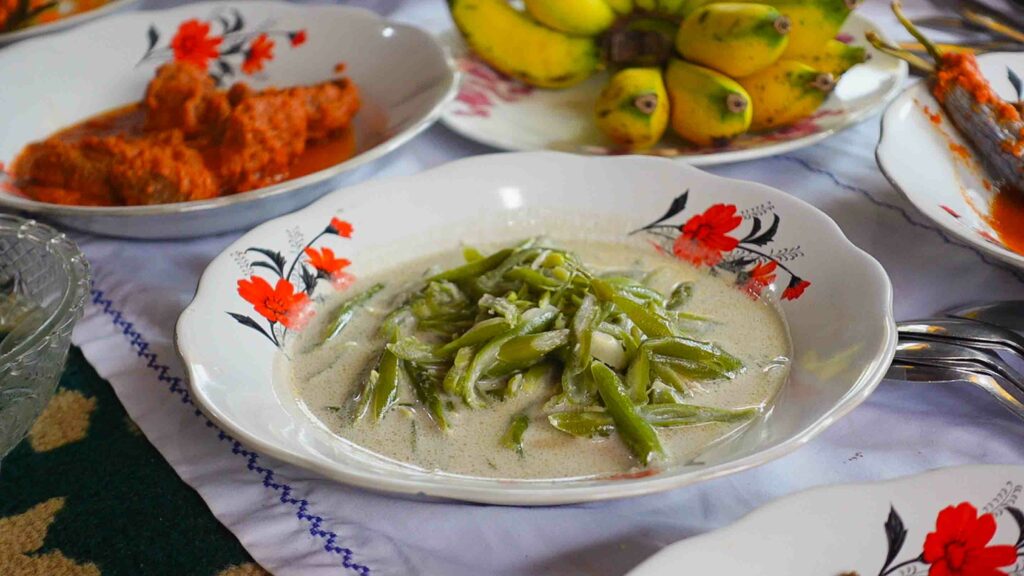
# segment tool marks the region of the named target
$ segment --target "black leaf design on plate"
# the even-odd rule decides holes
[[[277,343],[275,339],[261,326],[251,318],[247,316],[230,312],[226,313],[241,324],[256,330],[276,345]]]
[[[891,507],[889,515],[884,525],[886,536],[888,543],[888,550],[885,563],[879,573],[884,574],[889,566],[894,560],[901,550],[906,540],[907,531],[901,518],[893,506]]]
[[[147,55],[152,51],[158,42],[160,36],[158,31],[155,26],[151,24],[147,31],[148,46],[146,52]]]
[[[750,231],[740,242],[749,242],[753,238],[755,238],[762,228],[761,219],[758,217],[753,217],[753,223],[752,227]]]
[[[307,294],[311,296],[313,294],[318,277],[317,273],[310,270],[307,266],[303,265],[300,268],[301,279],[304,285],[304,289]]]
[[[660,218],[651,224],[657,224],[665,221],[673,217],[683,211],[687,205],[689,190],[686,190],[685,192],[674,199],[666,213]]]
[[[268,266],[266,263],[258,262],[253,263],[253,266],[262,266],[270,269],[278,273],[279,276],[284,277],[284,270],[286,263],[286,259],[280,252],[262,248],[251,247],[246,250],[246,252],[255,252],[263,255],[270,259],[273,266]]]
[[[223,59],[217,59],[216,62],[223,75],[234,75],[234,68],[230,63]]]
[[[778,230],[781,218],[777,214],[773,214],[773,222],[765,231],[758,236],[754,236],[751,234],[741,242],[758,246],[765,246],[773,240]],[[756,226],[759,226],[760,222],[755,218]]]
[[[216,14],[216,20],[220,25],[224,34],[230,33],[231,24],[226,17],[222,14]]]
[[[1024,84],[1021,79],[1015,71],[1008,67],[1007,70],[1007,75],[1009,80],[1013,86],[1016,92],[1018,101],[1024,99]]]
[[[749,267],[756,262],[756,259],[747,257],[741,257],[723,261],[718,265],[721,269],[735,273],[742,273]]]
[[[244,40],[243,42],[237,42],[221,52],[221,57],[225,56],[237,54],[241,52],[245,44]]]
[[[1012,506],[1008,506],[1004,509],[1014,518],[1018,526],[1019,532],[1018,540],[1014,543],[1016,548],[1021,548],[1024,544],[1024,512],[1017,508]]]
[[[244,26],[244,20],[242,14],[236,9],[231,9],[235,19],[234,23],[228,31],[230,33],[236,32],[242,30]]]

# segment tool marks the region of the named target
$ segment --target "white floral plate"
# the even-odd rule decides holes
[[[363,166],[391,152],[437,121],[444,103],[454,97],[457,81],[453,62],[430,34],[411,26],[388,22],[370,11],[353,7],[296,5],[282,2],[251,1],[193,3],[168,10],[123,14],[45,38],[23,42],[0,51],[0,78],[20,78],[0,91],[0,116],[5,120],[0,142],[0,162],[10,163],[27,143],[42,139],[61,128],[101,112],[140,100],[157,66],[176,56],[171,47],[177,35],[190,38],[180,46],[204,46],[221,39],[204,61],[211,73],[226,85],[242,79],[256,87],[310,84],[337,77],[339,63],[360,88],[363,105],[353,123],[357,154],[345,161],[314,173],[255,190],[209,200],[150,206],[102,207],[61,206],[34,201],[19,194],[0,173],[0,207],[54,219],[69,226],[107,235],[143,238],[180,238],[238,229],[303,206],[330,189],[316,184]],[[262,62],[263,70],[253,75],[246,74],[242,65],[252,45],[264,32],[274,44],[271,57]],[[206,30],[181,25],[196,18]]]
[[[6,32],[0,33],[0,46],[72,27],[113,13],[137,3],[140,0],[111,0],[97,8],[69,16],[63,17],[55,21],[33,25],[23,28]],[[58,2],[56,10],[63,10],[67,6],[75,4],[75,0],[63,0]]]
[[[592,111],[597,96],[607,81],[607,73],[597,74],[581,84],[565,90],[535,89],[498,74],[478,59],[468,54],[460,39],[452,37],[449,42],[461,54],[457,59],[463,77],[458,96],[445,110],[442,121],[446,126],[469,139],[503,150],[518,151],[552,150],[601,155],[614,153],[593,122]],[[842,78],[833,94],[812,117],[773,132],[743,135],[723,149],[699,149],[687,144],[668,130],[662,142],[646,154],[671,157],[693,165],[711,165],[750,160],[784,153],[816,143],[875,114],[897,95],[907,76],[907,67],[904,62],[876,50],[864,40],[864,32],[873,30],[885,39],[885,33],[860,14],[852,13],[839,38],[867,47],[871,57],[869,61],[852,69]]]
[[[1024,255],[1015,252],[1002,241],[992,224],[992,203],[997,193],[987,181],[983,170],[973,158],[972,149],[952,124],[924,82],[917,82],[897,97],[883,115],[881,139],[876,149],[876,157],[879,167],[892,184],[919,210],[938,225],[965,242],[993,256],[1018,267],[1024,268]],[[990,53],[978,57],[981,70],[999,96],[1016,101],[1016,92],[1008,77],[1008,68],[1024,75],[1024,53]]]
[[[684,573],[756,576],[916,576],[935,575],[992,576],[999,574],[1018,576],[1024,573],[1024,466],[967,466],[948,468],[886,482],[825,487],[802,492],[771,503],[726,528],[670,545],[628,573],[628,576],[677,576]]]
[[[883,377],[895,349],[890,283],[880,264],[846,240],[838,226],[819,210],[778,190],[758,184],[720,178],[666,159],[639,157],[596,158],[554,153],[479,155],[413,176],[368,182],[328,196],[301,211],[261,225],[231,245],[204,272],[195,298],[179,319],[176,339],[198,405],[225,431],[259,451],[353,485],[402,494],[418,494],[500,504],[541,505],[616,498],[670,489],[762,464],[798,448],[865,399]],[[292,337],[286,325],[310,299],[332,289],[330,281],[319,279],[302,248],[331,248],[335,259],[348,259],[328,272],[359,276],[371,274],[387,260],[407,261],[459,246],[461,241],[507,243],[543,232],[559,238],[567,221],[595,223],[585,231],[585,238],[625,243],[639,250],[665,250],[739,272],[738,282],[754,278],[770,287],[788,321],[795,352],[791,376],[771,414],[753,424],[743,436],[703,452],[697,461],[651,472],[579,480],[537,481],[487,479],[428,472],[385,460],[334,435],[305,414],[274,359],[280,345]],[[715,247],[736,243],[736,249],[725,254]],[[682,234],[680,226],[693,221],[692,233]]]

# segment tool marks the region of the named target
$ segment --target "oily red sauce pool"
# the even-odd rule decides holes
[[[318,141],[308,144],[303,152],[295,158],[285,174],[281,176],[281,181],[291,180],[329,168],[354,156],[356,151],[356,142],[353,129],[349,127]],[[57,132],[51,137],[68,142],[75,142],[89,136],[129,136],[142,133],[145,116],[139,104],[133,104],[103,113]],[[19,188],[22,193],[30,197],[48,202],[61,203],[60,191],[23,183]],[[211,148],[197,147],[207,165],[212,166],[218,163],[218,155],[216,149]]]
[[[1024,254],[1024,194],[1013,190],[1000,190],[991,204],[991,214],[989,220],[991,226],[995,229],[1003,243],[1010,249],[1020,254]]]

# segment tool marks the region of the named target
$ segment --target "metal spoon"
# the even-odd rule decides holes
[[[890,379],[912,382],[919,382],[940,383],[965,381],[976,385],[990,393],[1005,407],[1017,416],[1024,420],[1024,399],[1009,392],[1014,388],[1004,379],[985,374],[981,374],[964,369],[944,366],[936,366],[905,363],[897,361],[890,368],[886,377]]]
[[[938,318],[933,319],[899,322],[897,326],[899,334],[903,337],[909,337],[915,339],[956,343],[989,349],[1010,351],[1024,359],[1024,337],[1012,331],[996,325],[960,318]]]

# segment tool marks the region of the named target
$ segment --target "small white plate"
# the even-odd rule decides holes
[[[887,482],[826,487],[806,491],[771,503],[729,527],[670,545],[628,573],[628,576],[677,576],[682,573],[757,576],[837,576],[855,574],[866,576],[924,576],[928,574],[961,574],[965,576],[1000,574],[1018,576],[1024,574],[1024,473],[1024,466],[969,466],[943,469]],[[980,555],[999,559],[991,564],[979,561]]]
[[[141,238],[178,238],[217,233],[245,227],[308,204],[329,189],[315,184],[361,167],[395,150],[437,120],[445,103],[455,96],[457,77],[453,62],[430,34],[411,26],[389,22],[367,10],[352,7],[298,5],[281,2],[251,1],[194,3],[167,10],[123,14],[42,39],[30,40],[0,51],[0,78],[19,78],[0,91],[0,117],[4,118],[4,130],[0,140],[0,161],[10,163],[25,145],[95,114],[140,100],[156,68],[173,56],[169,47],[181,24],[195,18],[210,25],[210,36],[227,36],[218,49],[220,57],[209,61],[210,70],[222,76],[224,85],[243,80],[257,88],[318,83],[338,76],[337,65],[359,86],[362,106],[353,123],[357,154],[343,162],[311,174],[252,191],[200,201],[148,206],[95,207],[65,206],[38,202],[12,192],[10,186],[0,187],[0,206],[58,220],[69,226],[106,235]],[[245,75],[240,66],[255,32],[268,32],[275,43],[272,60],[256,75]],[[303,41],[294,41],[300,31]]]
[[[62,18],[52,22],[34,25],[21,29],[0,33],[0,46],[72,27],[103,16],[111,14],[136,3],[140,0],[112,0],[94,9],[70,16]]]
[[[546,505],[625,497],[671,489],[762,464],[797,449],[863,401],[884,376],[896,347],[891,285],[881,265],[846,239],[836,224],[821,211],[781,191],[750,182],[720,178],[679,163],[648,157],[597,158],[555,153],[479,155],[413,176],[366,182],[327,197],[298,212],[261,225],[228,247],[204,272],[195,298],[178,320],[176,338],[197,404],[225,431],[259,451],[355,486],[403,494],[417,494],[499,504]],[[557,239],[563,222],[600,222],[586,230],[586,238],[624,243],[638,250],[671,249],[680,229],[650,233],[637,231],[657,219],[678,227],[717,204],[733,204],[743,221],[731,229],[716,231],[738,240],[739,248],[727,257],[748,273],[760,262],[773,271],[769,280],[789,325],[794,350],[791,375],[770,415],[752,424],[742,436],[704,451],[698,460],[644,473],[569,480],[509,480],[434,473],[384,459],[329,432],[302,409],[285,374],[275,373],[276,345],[293,335],[238,294],[239,281],[256,275],[281,291],[268,302],[303,302],[286,296],[307,286],[315,297],[332,286],[302,277],[302,247],[328,247],[352,264],[345,270],[357,276],[375,273],[388,261],[408,261],[470,243],[508,243],[545,231]]]
[[[997,193],[986,181],[984,170],[973,158],[973,150],[951,122],[924,82],[918,82],[908,88],[896,98],[883,115],[881,139],[876,149],[877,164],[890,182],[921,212],[942,228],[980,250],[1015,266],[1024,268],[1024,257],[1005,245],[991,223],[991,204]],[[1000,96],[1012,101],[1016,99],[1016,93],[1006,74],[1009,68],[1024,76],[1024,53],[989,53],[978,57],[980,69]],[[938,124],[928,115],[937,115]]]
[[[593,122],[592,112],[595,100],[608,79],[607,73],[599,73],[579,85],[563,90],[536,89],[498,74],[481,61],[469,54],[460,39],[453,36],[449,42],[460,55],[457,60],[463,76],[458,97],[445,109],[441,122],[466,138],[503,150],[518,151],[552,150],[596,155],[609,154],[609,143]],[[845,74],[832,95],[812,117],[773,132],[741,136],[724,149],[699,149],[688,144],[673,134],[670,128],[661,142],[645,154],[671,157],[692,165],[711,165],[750,160],[784,153],[814,144],[875,114],[896,96],[907,76],[907,64],[876,50],[863,39],[866,31],[874,31],[885,39],[884,31],[856,12],[851,14],[843,28],[841,36],[855,44],[866,46],[872,58],[867,62],[855,67]]]

